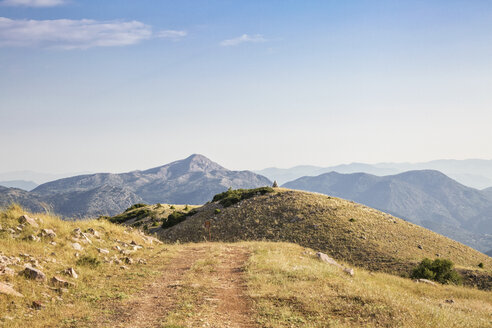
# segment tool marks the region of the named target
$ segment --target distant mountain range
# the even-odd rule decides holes
[[[492,187],[492,160],[470,159],[468,160],[438,160],[420,163],[384,163],[372,164],[356,163],[346,164],[328,167],[308,166],[298,166],[287,169],[271,168],[255,171],[257,173],[265,176],[272,180],[277,180],[280,185],[304,176],[317,176],[321,174],[330,172],[347,173],[354,173],[361,172],[380,176],[391,175],[413,170],[437,170],[445,174],[463,184],[478,189],[483,189],[488,187]]]
[[[38,184],[32,181],[22,180],[11,180],[9,181],[0,181],[0,186],[6,187],[9,188],[16,188],[24,190],[29,191],[37,187],[39,185]]]
[[[492,249],[492,196],[490,190],[482,191],[462,185],[440,172],[432,170],[423,170],[419,171],[410,171],[400,174],[381,177],[364,173],[342,174],[335,172],[326,173],[315,177],[303,177],[284,184],[283,187],[321,193],[355,201],[405,219],[468,245],[484,252]]]
[[[45,183],[51,181],[68,177],[78,175],[87,174],[90,172],[76,172],[57,174],[49,173],[45,173],[34,171],[25,170],[21,171],[0,172],[0,181],[7,182],[18,181],[22,182],[23,181],[32,182],[37,185]],[[9,186],[5,185],[0,182],[0,185],[7,187],[12,187],[24,189],[20,186]]]
[[[214,195],[230,188],[254,188],[273,184],[268,178],[250,171],[231,171],[201,155],[193,156],[151,169],[118,174],[102,173],[79,175],[48,182],[40,185],[30,192],[22,189],[0,187],[0,206],[15,202],[32,211],[37,212],[47,210],[66,218],[84,218],[118,214],[135,203],[202,204],[211,200]],[[483,252],[492,250],[492,188],[478,190],[459,183],[442,173],[434,170],[415,170],[397,174],[380,176],[364,173],[345,174],[333,172],[312,176],[304,176],[284,184],[284,187],[322,193],[355,201],[400,217],[461,242]],[[476,168],[477,175],[487,175],[487,161],[437,161],[426,163],[446,168],[454,167],[455,172],[467,168]],[[308,175],[323,169],[310,166],[304,166],[287,170],[267,169],[264,173],[280,181],[294,174]],[[371,170],[380,174],[397,169],[390,164],[379,164],[375,166],[364,164],[352,164],[335,167],[338,171]],[[400,164],[399,169],[409,166],[418,164]]]
[[[249,171],[234,171],[228,170],[201,155],[193,155],[185,159],[173,162],[169,164],[143,171],[136,171],[118,174],[105,173],[89,174],[60,179],[40,185],[31,192],[10,188],[0,189],[0,205],[5,205],[14,201],[31,210],[37,210],[47,207],[57,214],[67,217],[81,218],[102,215],[113,215],[119,213],[128,207],[139,202],[149,203],[196,204],[202,204],[209,200],[216,194],[231,188],[249,188],[270,185],[271,181],[264,177]]]

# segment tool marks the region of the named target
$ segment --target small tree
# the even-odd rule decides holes
[[[419,264],[412,272],[411,277],[413,278],[420,279],[418,278],[433,280],[445,284],[449,283],[460,284],[462,279],[459,275],[453,268],[454,265],[453,262],[447,259],[436,259],[433,261],[425,257]]]
[[[278,184],[276,180],[274,180],[272,187],[274,188],[278,188]]]

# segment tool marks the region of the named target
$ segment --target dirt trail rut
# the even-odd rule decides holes
[[[111,327],[151,328],[156,327],[162,328],[167,326],[178,327],[187,327],[248,328],[256,327],[252,319],[252,312],[249,300],[245,293],[246,289],[243,273],[244,266],[249,257],[249,251],[244,247],[234,245],[230,246],[207,244],[186,246],[169,262],[161,276],[149,285],[145,291],[117,309]]]

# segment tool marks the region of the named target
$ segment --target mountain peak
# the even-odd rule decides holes
[[[208,158],[200,154],[193,154],[188,157],[182,160],[175,161],[169,165],[172,167],[179,167],[184,170],[185,168],[189,171],[205,171],[222,170],[226,170],[225,168],[214,162]]]

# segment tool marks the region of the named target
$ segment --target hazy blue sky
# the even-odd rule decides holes
[[[269,166],[287,167],[299,164],[330,165],[344,162],[421,161],[443,158],[492,158],[492,1],[305,1],[260,1],[66,0],[3,0],[0,6],[0,171],[31,170],[51,172],[102,171],[117,172],[156,166],[199,152],[231,169],[257,169]]]

